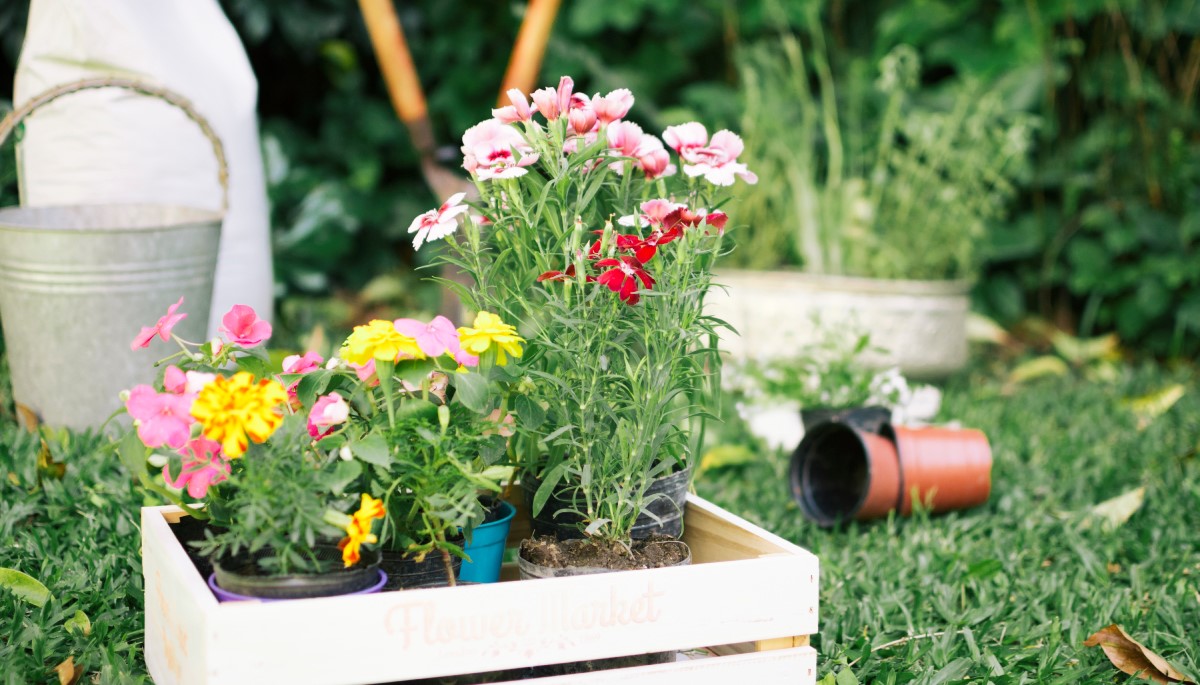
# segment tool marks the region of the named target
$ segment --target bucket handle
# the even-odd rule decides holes
[[[121,88],[158,98],[179,109],[197,125],[211,144],[218,164],[218,178],[222,191],[221,212],[227,211],[229,198],[228,167],[223,145],[208,121],[198,112],[190,100],[168,89],[133,79],[112,77],[102,77],[81,80],[57,86],[41,93],[9,113],[0,123],[0,146],[20,122],[40,107],[64,95],[90,89],[109,88]]]

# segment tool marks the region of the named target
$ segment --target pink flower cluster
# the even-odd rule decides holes
[[[234,343],[244,348],[252,348],[269,339],[272,334],[272,328],[270,323],[259,318],[253,309],[246,305],[236,304],[223,317],[219,332],[226,336],[228,342]],[[174,326],[187,317],[186,313],[176,314],[177,309],[185,302],[182,296],[175,304],[169,306],[167,314],[159,319],[153,327],[143,327],[130,344],[131,351],[148,347],[156,335],[165,342],[170,339]],[[217,347],[213,353],[219,352],[221,347]],[[217,345],[224,346],[218,341]]]
[[[181,489],[185,487],[192,497],[203,498],[211,485],[227,479],[231,469],[219,443],[200,437],[192,437],[192,429],[196,421],[191,414],[191,408],[201,390],[216,378],[216,374],[182,370],[172,364],[166,368],[163,378],[164,393],[145,383],[132,388],[125,403],[126,410],[135,423],[140,440],[149,448],[167,447],[178,452],[183,458],[181,473],[172,477],[169,464],[163,467],[163,478],[170,487]],[[258,317],[251,307],[239,304],[234,306],[223,316],[220,331],[228,340],[217,339],[212,342],[213,353],[218,354],[228,343],[251,349],[271,337],[271,325]],[[131,343],[131,349],[146,348],[156,335],[165,341],[170,339],[174,327],[188,315],[176,312],[184,301],[181,297],[153,327],[144,327]]]

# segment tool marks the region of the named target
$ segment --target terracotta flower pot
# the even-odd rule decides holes
[[[844,423],[830,422],[818,425],[808,432],[792,457],[790,481],[794,497],[805,515],[823,527],[840,522],[878,518],[895,509],[902,515],[911,514],[914,499],[927,503],[933,513],[971,507],[986,502],[990,494],[991,451],[985,434],[975,429],[913,428],[884,424],[879,436]]]
[[[902,515],[911,514],[914,492],[920,501],[928,503],[933,513],[977,506],[987,501],[990,494],[992,458],[991,449],[986,435],[977,429],[953,429],[934,427],[911,428],[902,426],[884,426],[884,434],[893,439],[896,445],[902,471],[901,494],[899,510]]]
[[[894,444],[888,439],[841,422],[827,422],[815,426],[807,432],[792,458],[790,479],[793,495],[806,516],[825,527],[853,519],[864,520],[882,516],[898,506],[900,489],[900,466]]]

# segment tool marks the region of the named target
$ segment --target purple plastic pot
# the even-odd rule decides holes
[[[223,602],[236,601],[253,601],[266,602],[291,601],[286,599],[261,598],[237,594],[223,589],[217,585],[215,572],[208,576],[207,584],[219,601]],[[354,592],[346,593],[352,595],[371,594],[378,593],[387,582],[388,576],[384,571],[378,569],[379,580],[372,586]]]

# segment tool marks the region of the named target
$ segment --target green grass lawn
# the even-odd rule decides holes
[[[941,416],[987,432],[994,452],[993,492],[987,505],[965,512],[889,520],[827,532],[805,521],[785,490],[787,460],[785,455],[697,482],[699,493],[818,554],[821,562],[820,633],[815,641],[823,674],[849,667],[858,681],[876,683],[1098,683],[1124,680],[1099,649],[1081,646],[1090,634],[1114,622],[1187,673],[1200,674],[1200,460],[1195,456],[1200,435],[1200,402],[1195,371],[1169,371],[1149,367],[1124,370],[1110,383],[1060,377],[1030,385],[1006,397],[1002,384],[979,372],[955,379],[947,390]],[[1146,487],[1145,506],[1117,530],[1080,526],[1081,515],[1094,505],[1138,486]],[[1173,382],[1188,390],[1183,399],[1143,430],[1123,398],[1146,394]],[[844,674],[838,685],[854,681]]]
[[[1200,631],[1200,466],[1195,452],[1200,438],[1200,399],[1194,370],[1169,371],[1150,366],[1123,370],[1113,382],[1060,378],[1034,383],[1006,396],[994,373],[976,372],[955,378],[947,389],[942,417],[983,429],[992,439],[995,461],[993,494],[989,504],[971,511],[880,522],[827,532],[804,521],[785,487],[786,455],[770,455],[753,464],[700,478],[699,493],[817,553],[822,562],[820,635],[816,638],[822,673],[840,672],[839,685],[852,681],[845,667],[861,682],[1091,683],[1123,681],[1099,650],[1082,647],[1085,637],[1114,621],[1188,673],[1200,671],[1195,635]],[[137,518],[142,499],[100,440],[82,435],[48,441],[51,457],[67,466],[62,481],[37,465],[40,442],[16,430],[10,413],[0,416],[0,567],[16,568],[42,580],[55,598],[37,609],[0,590],[0,683],[59,682],[51,669],[70,656],[100,683],[142,681],[142,599]],[[1116,530],[1080,527],[1082,513],[1102,501],[1144,484],[1146,505]],[[1143,430],[1122,399],[1151,392],[1170,383],[1181,383],[1189,390],[1181,401]],[[90,634],[64,627],[78,610],[91,620]]]

